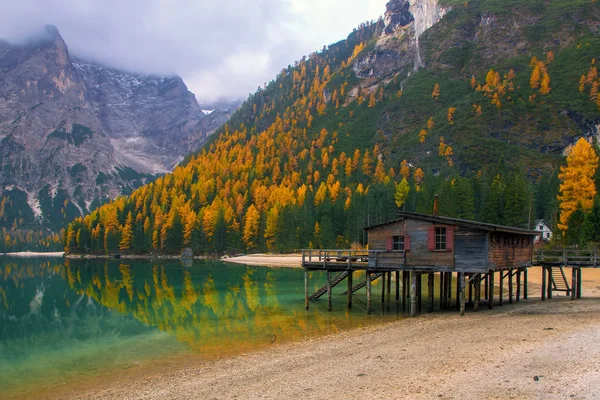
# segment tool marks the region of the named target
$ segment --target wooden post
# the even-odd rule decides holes
[[[309,310],[309,275],[308,270],[305,269],[304,275],[305,277],[305,309],[308,310]]]
[[[548,277],[547,280],[547,297],[549,300],[552,299],[553,295],[552,274],[552,267],[548,267],[547,270]]]
[[[473,291],[474,281],[470,279],[469,279],[468,296],[468,303],[471,304],[473,303]],[[470,276],[468,276],[468,278],[472,277]]]
[[[459,275],[458,279],[459,283],[458,288],[459,290],[456,296],[460,298],[460,315],[464,317],[465,311],[465,282],[464,280],[465,276],[464,272],[460,272]]]
[[[418,313],[422,313],[422,278],[423,274],[419,273],[417,279],[417,302],[418,306],[417,309]]]
[[[429,296],[428,312],[431,313],[433,312],[434,304],[434,274],[435,273],[431,272],[428,275],[428,298]]]
[[[524,277],[523,288],[523,299],[526,300],[528,299],[528,267],[525,267],[524,270],[524,274],[523,279]]]
[[[440,306],[440,310],[444,310],[444,303],[445,283],[445,273],[440,271],[439,276],[439,292]]]
[[[488,300],[489,298],[489,274],[485,274],[484,279],[484,300]]]
[[[391,300],[391,283],[392,273],[391,271],[386,274],[388,274],[387,285],[387,301],[386,306],[387,304],[387,309],[389,312],[391,308],[390,304]]]
[[[582,286],[582,270],[581,268],[577,268],[578,272],[577,270],[577,299],[579,299],[581,298]]]
[[[456,295],[456,306],[459,307],[460,307],[460,303],[461,301],[460,297],[461,287],[464,286],[464,282],[461,279],[459,273],[457,273]],[[462,273],[463,275],[463,279],[464,277],[464,273]]]
[[[489,309],[493,309],[494,303],[494,271],[490,271],[488,281],[489,279],[488,299],[488,305]],[[488,286],[487,284],[486,287]]]
[[[332,311],[332,295],[331,276],[331,271],[329,270],[327,270],[327,287],[328,307],[328,311]]]
[[[518,268],[516,272],[517,273],[516,278],[516,301],[519,302],[521,297],[521,268]]]
[[[479,309],[480,302],[481,296],[481,274],[477,274],[474,279],[475,279],[474,284],[475,282],[475,293],[474,310],[476,313]]]
[[[542,267],[542,275],[541,294],[541,300],[544,301],[546,300],[546,279],[547,275],[546,271],[546,267]]]
[[[411,306],[410,304],[411,312],[411,317],[415,317],[417,314],[417,272],[412,270],[411,275],[411,289],[410,287],[411,295]]]
[[[352,297],[353,277],[353,272],[355,271],[350,270],[348,271],[347,284],[347,308],[352,308]]]
[[[502,270],[500,271],[499,280],[499,306],[503,306],[504,292],[504,270]]]
[[[452,284],[453,276],[452,272],[449,272],[448,275],[447,295],[447,305],[449,308],[451,304],[452,294]]]
[[[384,304],[385,300],[386,281],[386,275],[384,271],[384,273],[383,272],[380,279],[381,279],[382,288],[381,293],[381,303]]]
[[[572,269],[572,276],[571,295],[571,300],[575,300],[577,297],[576,298],[577,279],[577,270],[574,266]]]
[[[372,303],[371,294],[372,294],[371,287],[371,276],[370,272],[366,272],[366,280],[367,300],[367,314],[371,314],[372,309],[371,307]]]
[[[402,271],[402,309],[405,310],[407,309],[408,283],[407,285],[408,280],[408,276],[409,272],[407,271]]]
[[[400,298],[400,272],[401,271],[397,270],[395,272],[396,283],[395,281],[396,292],[396,296],[395,298],[397,302]]]
[[[508,271],[509,277],[508,283],[509,289],[509,303],[512,304],[513,302],[513,270],[511,267]]]

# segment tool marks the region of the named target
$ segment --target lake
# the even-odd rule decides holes
[[[333,312],[327,312],[326,297],[311,303],[311,310],[304,310],[304,278],[302,269],[255,267],[212,261],[196,261],[189,267],[178,261],[27,259],[0,257],[0,398],[26,398],[58,395],[104,384],[113,380],[133,379],[175,368],[201,366],[203,362],[234,356],[276,345],[339,332],[403,318],[393,301],[390,312],[376,306],[372,315],[367,315],[365,289],[355,293],[352,311],[345,308],[345,283],[334,289]],[[311,290],[315,290],[325,283],[325,274],[315,273],[311,277]],[[374,281],[375,294],[381,292],[381,283]]]

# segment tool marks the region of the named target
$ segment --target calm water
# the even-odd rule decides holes
[[[0,258],[0,398],[24,397],[43,394],[85,382],[105,381],[116,376],[122,377],[144,368],[161,370],[194,362],[236,355],[281,343],[300,340],[400,318],[394,308],[367,316],[364,289],[355,295],[353,310],[346,310],[343,284],[334,290],[334,312],[326,312],[326,299],[311,303],[311,310],[304,311],[304,279],[302,269],[252,267],[207,261],[197,262],[187,267],[178,262],[122,261],[80,261],[56,259],[22,259]],[[314,290],[324,283],[325,275],[314,273],[311,282]],[[375,293],[380,293],[381,285],[376,281],[374,286]]]

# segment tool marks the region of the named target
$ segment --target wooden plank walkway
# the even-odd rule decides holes
[[[560,250],[540,250],[537,255],[537,259],[535,262],[537,265],[549,267],[556,266],[564,266],[582,268],[598,268],[598,252],[594,250],[569,250],[564,249]]]

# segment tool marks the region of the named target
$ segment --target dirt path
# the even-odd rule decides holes
[[[456,312],[436,313],[372,328],[362,329],[295,344],[276,346],[269,350],[225,360],[200,364],[196,367],[177,371],[170,371],[134,382],[115,383],[110,387],[72,396],[79,399],[208,399],[259,398],[282,399],[296,398],[309,399],[385,398],[438,399],[565,399],[597,399],[600,392],[600,319],[600,271],[583,270],[583,299],[573,302],[561,295],[546,303],[539,300],[539,271],[531,270],[530,300],[459,317]]]

